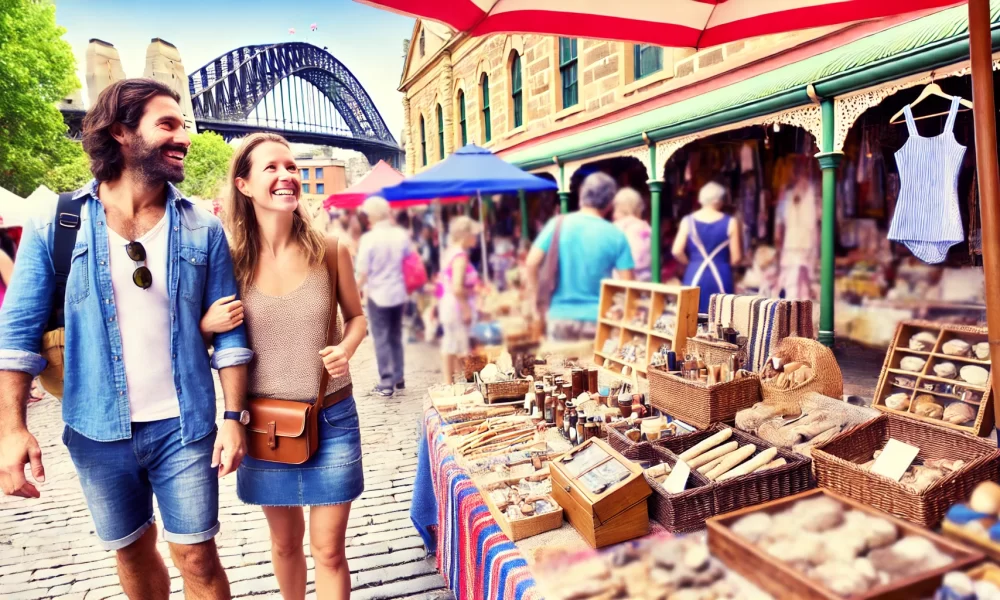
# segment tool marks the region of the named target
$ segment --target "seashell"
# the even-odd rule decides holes
[[[958,372],[955,364],[950,362],[941,362],[933,366],[933,371],[938,377],[950,379],[956,377]]]
[[[917,403],[913,411],[916,414],[936,419],[941,419],[945,408],[935,402],[920,402],[922,403]]]
[[[982,342],[974,345],[973,349],[974,353],[976,357],[981,360],[986,360],[990,358],[990,347],[988,342]]]
[[[943,419],[950,423],[959,425],[967,423],[974,420],[976,416],[976,412],[973,407],[962,402],[956,402],[948,405],[945,409],[943,415]]]
[[[926,359],[914,356],[904,356],[900,362],[900,369],[905,371],[916,372],[922,371],[926,363]]]
[[[909,349],[918,351],[930,352],[937,340],[937,335],[928,331],[921,331],[911,337],[908,344]]]
[[[986,384],[989,379],[989,371],[982,367],[974,365],[966,365],[960,371],[960,375],[963,380],[973,385],[982,386]]]
[[[966,357],[970,355],[971,349],[971,345],[967,342],[961,339],[956,338],[948,341],[943,344],[941,350],[945,355],[953,356]]]
[[[911,378],[900,376],[895,376],[893,380],[895,385],[901,387],[907,388],[911,388],[915,387],[916,381]]]
[[[913,401],[914,406],[924,403],[933,403],[938,401],[935,396],[928,394],[918,394]]]
[[[908,411],[910,403],[910,397],[908,393],[896,393],[885,398],[884,402],[887,407],[895,410]]]

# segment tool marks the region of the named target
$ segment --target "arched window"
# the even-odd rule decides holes
[[[419,123],[420,127],[420,137],[421,163],[424,167],[427,165],[426,139],[425,132],[425,124],[424,117],[421,115]]]
[[[488,75],[484,73],[481,80],[482,106],[483,132],[483,140],[486,144],[491,141],[491,119],[489,91],[489,79]]]
[[[419,51],[420,57],[425,57],[425,33],[422,29],[418,40]]]
[[[439,159],[445,159],[445,138],[443,114],[442,106],[438,104],[436,110],[437,118],[439,153]]]
[[[516,128],[523,125],[523,106],[522,83],[521,64],[520,57],[515,51],[511,63],[511,93],[513,120],[513,127]]]
[[[459,122],[460,126],[461,144],[463,147],[468,144],[467,133],[466,108],[464,91],[460,90],[458,94]]]

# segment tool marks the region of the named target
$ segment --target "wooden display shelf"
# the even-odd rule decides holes
[[[711,518],[707,521],[709,549],[713,555],[723,561],[726,565],[780,600],[841,600],[845,598],[830,591],[791,565],[773,556],[731,531],[732,524],[748,514],[760,511],[771,514],[791,508],[798,501],[824,495],[840,502],[848,509],[857,510],[893,523],[903,536],[917,536],[927,539],[939,550],[954,558],[948,565],[888,584],[875,586],[863,594],[850,596],[849,600],[904,600],[933,596],[945,574],[954,570],[967,569],[985,560],[983,554],[912,523],[908,522],[826,489],[821,488]]]
[[[952,339],[963,339],[971,345],[987,341],[987,329],[960,325],[943,324],[929,321],[902,321],[897,328],[892,344],[887,353],[872,406],[885,412],[902,415],[915,420],[985,437],[991,434],[995,422],[992,404],[992,372],[985,386],[970,384],[961,379],[950,379],[937,376],[932,370],[935,365],[945,361],[956,363],[956,367],[972,364],[989,369],[990,363],[975,358],[951,356],[941,352],[942,346]],[[940,399],[940,403],[946,407],[953,402],[962,402],[977,409],[976,418],[971,423],[958,425],[913,413],[913,401],[919,394],[928,394]],[[980,402],[968,402],[955,395],[922,389],[924,383],[944,384],[956,386],[981,394]],[[888,408],[885,404],[886,397],[901,390],[909,392],[911,403],[908,411],[901,411]],[[916,334],[926,330],[937,337],[930,350],[910,350],[909,345],[910,338]],[[920,356],[927,360],[920,371],[907,371],[899,368],[901,360],[907,356]],[[898,386],[894,381],[896,375],[914,380],[914,387]]]
[[[594,346],[594,361],[602,366],[605,360],[611,361],[610,372],[626,380],[634,380],[633,374],[626,376],[621,374],[621,366],[629,366],[643,379],[647,378],[649,358],[658,351],[663,343],[668,343],[673,351],[682,357],[688,337],[696,334],[698,305],[700,291],[698,287],[684,286],[672,286],[645,282],[621,281],[607,279],[602,282],[597,333]],[[604,343],[609,339],[616,340],[618,349],[640,336],[646,352],[646,357],[630,364],[618,357],[617,351],[611,355],[603,351]],[[676,326],[673,334],[655,330],[654,325],[668,307],[675,314]],[[624,294],[624,314],[622,319],[609,319],[604,316],[614,304],[616,294]],[[633,322],[636,315],[641,309],[647,311],[642,325]]]

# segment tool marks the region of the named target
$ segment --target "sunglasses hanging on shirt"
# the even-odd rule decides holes
[[[145,263],[146,259],[146,252],[141,243],[134,241],[126,245],[126,250],[129,257],[137,265],[132,277],[134,284],[144,290],[150,288],[152,284],[152,275],[148,267],[140,263]]]

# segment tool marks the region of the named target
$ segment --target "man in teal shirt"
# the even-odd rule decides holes
[[[583,181],[579,193],[581,207],[578,212],[553,219],[547,224],[536,240],[526,260],[529,282],[536,291],[540,268],[551,247],[557,226],[559,227],[558,264],[558,280],[546,317],[548,338],[554,340],[568,340],[591,339],[595,335],[600,299],[601,281],[616,272],[619,279],[632,280],[634,263],[626,236],[605,218],[612,208],[617,187],[613,179],[606,174],[598,172],[590,175]]]

